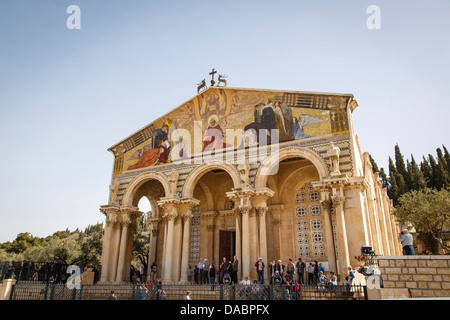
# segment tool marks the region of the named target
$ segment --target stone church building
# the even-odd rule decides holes
[[[237,88],[212,86],[108,149],[114,156],[109,202],[99,208],[106,218],[103,246],[101,282],[129,282],[135,220],[142,214],[137,205],[145,196],[152,206],[149,263],[155,262],[160,268],[158,276],[165,283],[186,283],[188,266],[198,265],[200,257],[219,265],[223,257],[231,261],[235,255],[240,262],[238,279],[248,275],[252,279],[257,279],[255,263],[261,256],[266,266],[272,261],[281,260],[285,265],[291,258],[295,263],[299,257],[307,263],[317,260],[329,271],[334,271],[342,282],[347,272],[347,267],[361,264],[356,257],[361,255],[361,246],[368,245],[379,255],[401,255],[401,247],[396,239],[399,231],[392,214],[392,204],[380,182],[378,174],[373,173],[368,153],[362,153],[353,122],[353,113],[358,105],[353,95],[329,93]],[[269,279],[267,267],[264,279]]]

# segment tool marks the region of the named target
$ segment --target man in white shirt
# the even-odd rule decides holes
[[[399,235],[398,241],[400,241],[402,245],[403,255],[415,255],[414,249],[413,246],[413,238],[411,234],[409,233],[407,229],[403,229],[401,233]]]

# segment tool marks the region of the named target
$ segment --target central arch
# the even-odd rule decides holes
[[[222,162],[206,162],[194,169],[187,177],[184,184],[182,192],[182,198],[192,198],[194,193],[195,186],[202,176],[208,172],[214,170],[223,170],[227,172],[230,176],[233,182],[234,188],[239,187],[240,183],[240,178],[238,173],[236,169],[232,165]]]
[[[328,168],[326,164],[322,158],[316,153],[308,149],[300,147],[289,147],[276,152],[272,154],[263,161],[257,172],[255,176],[255,189],[265,188],[269,177],[281,162],[286,159],[299,157],[310,161],[314,166],[317,170],[320,180],[328,174]]]

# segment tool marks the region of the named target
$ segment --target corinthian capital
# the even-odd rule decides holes
[[[263,217],[266,215],[269,209],[269,208],[265,206],[263,207],[257,207],[256,210],[257,215]]]
[[[322,200],[320,201],[322,209],[325,210],[329,210],[331,206],[331,200]]]
[[[345,202],[345,197],[340,195],[336,195],[331,197],[332,199],[333,205],[336,207],[344,204]]]

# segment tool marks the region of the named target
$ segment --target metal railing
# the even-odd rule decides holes
[[[14,279],[18,282],[29,282],[60,283],[65,284],[70,275],[67,271],[69,265],[57,262],[53,263],[40,263],[25,261],[8,261],[4,262],[0,262],[0,281],[6,279]],[[92,269],[95,275],[94,278],[94,284],[100,279],[100,274],[101,270],[100,266],[92,266]],[[88,268],[84,266],[80,266],[79,265],[81,273]]]
[[[77,288],[71,289],[66,284],[58,284],[21,281],[14,285],[10,296],[10,300],[129,300],[185,300],[189,290],[191,300],[363,300],[367,299],[366,287],[361,285],[354,285],[350,287],[343,285],[328,287],[323,287],[315,285],[302,285],[297,287],[283,284],[258,285],[236,285],[222,284],[213,286],[209,285],[179,285],[173,284],[169,285],[121,284],[107,284],[81,285]]]

